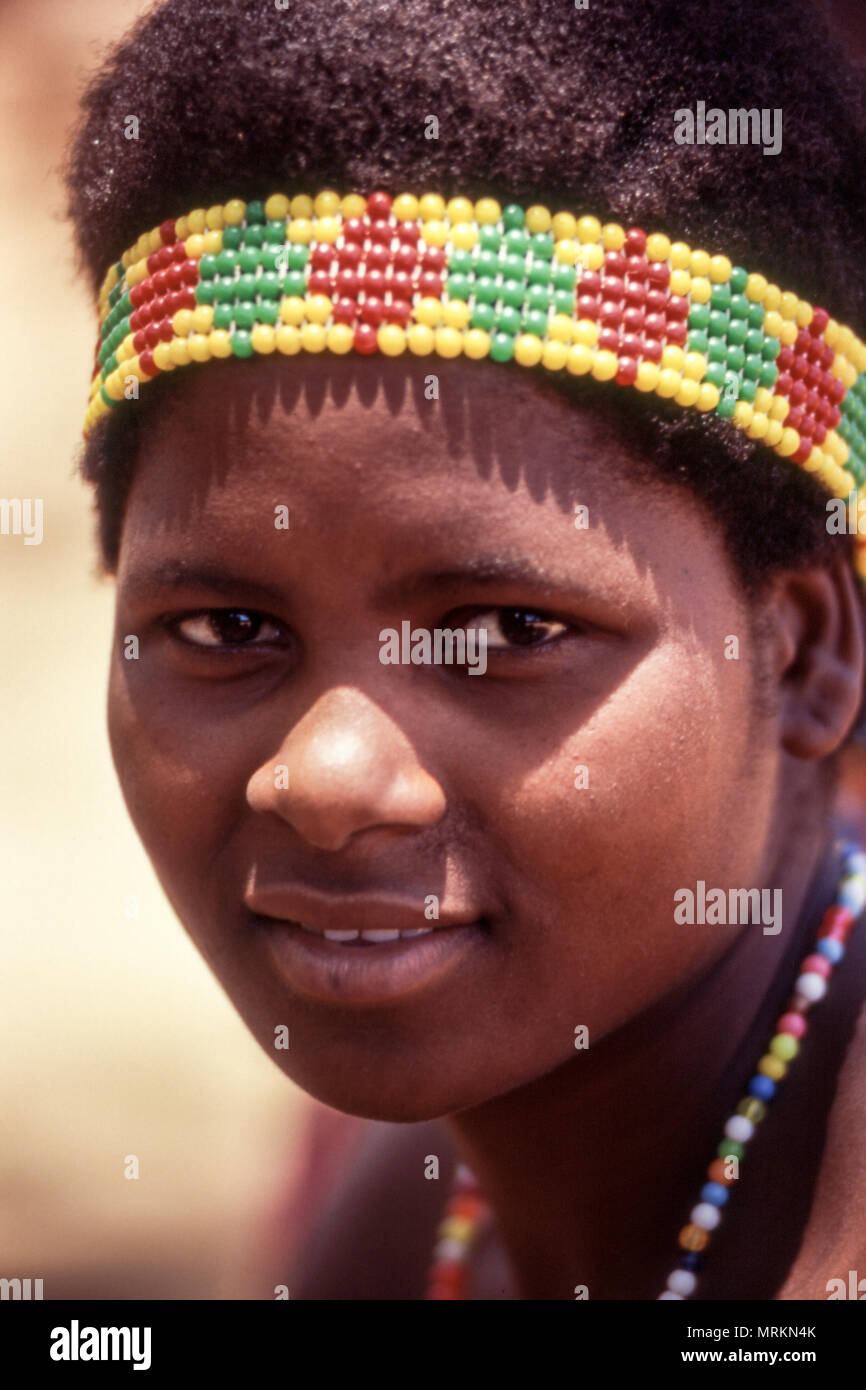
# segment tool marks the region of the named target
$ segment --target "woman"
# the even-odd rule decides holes
[[[824,1298],[866,1252],[845,1206],[864,1203],[863,1026],[863,858],[833,830],[834,769],[860,712],[865,668],[861,544],[827,520],[860,482],[864,249],[863,114],[858,84],[815,20],[777,7],[608,5],[584,12],[559,4],[309,3],[299,8],[177,0],[154,10],[110,58],[89,89],[67,176],[83,265],[100,294],[101,337],[83,468],[96,487],[103,564],[118,580],[108,717],[113,753],[129,810],[176,912],[263,1048],[314,1098],[378,1126],[287,1280],[293,1297]],[[714,110],[769,113],[774,145],[682,141],[684,113],[711,94]]]

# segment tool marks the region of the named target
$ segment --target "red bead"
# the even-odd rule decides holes
[[[191,259],[186,259],[181,265],[181,276],[184,283],[188,285],[197,285],[199,278],[199,269],[198,262]]]
[[[830,400],[835,404],[839,404],[844,399],[846,392],[846,388],[844,382],[840,379],[833,376],[827,386],[827,394]]]
[[[154,251],[147,256],[146,263],[148,271],[152,274],[161,267],[158,258],[158,252]]]
[[[817,953],[812,954],[805,958],[800,967],[799,973],[814,973],[819,975],[828,980],[832,974],[833,968],[832,962],[822,955]]]
[[[184,242],[177,241],[171,249],[172,251],[172,260],[176,263],[182,263],[186,258],[186,252]]]
[[[139,354],[143,352],[147,345],[147,341],[145,331],[141,330],[134,333],[133,342],[134,351]]]
[[[827,413],[826,421],[828,428],[835,429],[841,419],[841,411],[835,406]]]
[[[835,357],[835,352],[833,348],[827,344],[824,344],[820,355],[819,360],[823,368],[826,372],[832,363]]]
[[[415,245],[421,237],[420,226],[417,222],[411,221],[399,223],[396,229],[396,234],[400,242],[408,244]]]
[[[430,246],[426,248],[423,254],[421,263],[424,270],[440,272],[445,268],[447,260],[446,254],[443,248]]]
[[[620,251],[609,251],[604,255],[603,270],[605,277],[611,276],[621,278],[625,277],[628,265],[627,257]]]
[[[330,276],[326,271],[318,270],[310,273],[308,280],[308,289],[311,294],[315,294],[330,295],[332,289]]]
[[[139,354],[139,361],[142,369],[147,376],[154,376],[159,374],[159,369],[156,365],[150,350],[146,349],[145,351]]]
[[[174,242],[176,238],[175,223],[175,219],[170,219],[163,222],[160,226],[160,233],[163,243],[167,245]]]
[[[662,262],[654,262],[649,265],[648,272],[648,279],[649,283],[657,287],[667,287],[670,279],[670,269],[666,263]]]
[[[811,342],[811,336],[805,328],[800,328],[797,334],[794,345],[795,353],[801,355],[807,355]]]
[[[647,359],[654,362],[660,362],[663,350],[661,342],[656,339],[644,339],[643,344],[643,351],[642,355]]]
[[[829,321],[829,314],[825,309],[818,307],[813,309],[813,317],[810,326],[810,330],[814,336],[820,336],[825,330]]]
[[[353,341],[354,350],[367,355],[374,353],[377,349],[377,337],[375,328],[367,323],[360,323],[355,329]]]
[[[647,337],[660,337],[664,335],[668,326],[666,321],[663,315],[649,313],[646,317],[644,327],[644,332]]]
[[[605,300],[602,305],[600,316],[601,322],[608,326],[618,326],[622,321],[623,315],[623,311],[618,303],[612,302]]]
[[[349,218],[343,225],[342,234],[345,242],[363,243],[365,239],[367,231],[367,225],[361,219],[355,218]]]
[[[142,284],[139,281],[129,292],[130,302],[134,309],[138,309],[145,301]]]
[[[802,356],[796,356],[790,370],[791,376],[795,379],[800,380],[804,379],[809,369],[809,364],[806,358]]]
[[[803,437],[798,447],[792,456],[792,461],[798,464],[805,463],[809,457],[813,446],[811,440],[807,437]]]
[[[602,302],[597,296],[591,295],[579,295],[577,301],[578,318],[588,318],[594,320],[598,320],[602,307]]]
[[[799,1039],[803,1037],[808,1030],[808,1023],[803,1014],[798,1012],[787,1012],[780,1017],[776,1025],[776,1032],[785,1033]]]
[[[410,245],[401,245],[396,250],[393,263],[396,271],[409,273],[415,268],[418,262],[418,254],[416,249]]]
[[[184,308],[188,308],[192,309],[196,307],[197,303],[194,291],[188,288],[179,292],[179,297],[181,302],[177,307]]]
[[[841,905],[832,905],[825,912],[819,933],[819,939],[829,934],[832,930],[837,929],[849,931],[856,919],[851,909]]]
[[[161,295],[168,291],[170,287],[167,281],[167,272],[164,270],[159,270],[153,275],[152,280],[155,292]]]
[[[663,313],[667,309],[668,301],[668,297],[663,291],[656,289],[649,289],[646,294],[646,307],[649,312],[656,313]]]
[[[376,221],[370,224],[368,235],[371,243],[380,244],[390,244],[394,234],[390,223],[386,221]]]
[[[792,404],[799,405],[805,402],[807,394],[807,388],[803,382],[798,381],[793,384],[789,394],[789,398]]]
[[[686,323],[681,321],[668,323],[666,336],[669,343],[682,347],[687,343],[688,327]]]
[[[387,193],[380,191],[372,193],[367,200],[367,212],[369,217],[374,220],[379,221],[390,217],[392,208],[392,199]]]
[[[685,321],[688,317],[690,305],[686,296],[671,295],[667,302],[666,311],[668,318],[672,318],[678,321]]]
[[[602,277],[598,272],[592,271],[585,271],[579,277],[577,285],[578,301],[583,297],[600,297],[602,284]]]
[[[358,243],[348,243],[338,248],[337,255],[338,264],[342,267],[357,267],[361,262],[363,258],[363,249]]]
[[[408,302],[397,300],[386,306],[386,317],[388,322],[395,323],[404,327],[408,325],[411,320],[412,314],[412,310],[411,306]]]
[[[625,333],[620,337],[619,346],[619,352],[624,357],[632,357],[637,358],[643,355],[644,344],[641,336],[636,333]]]
[[[336,289],[339,294],[345,296],[356,297],[360,288],[360,280],[358,275],[352,270],[347,269],[339,272],[336,278]],[[311,283],[313,278],[311,275]]]
[[[392,256],[389,248],[382,245],[377,245],[371,247],[367,253],[366,258],[366,264],[368,268],[384,271],[389,267],[392,261]]]
[[[620,358],[618,370],[615,378],[618,384],[625,386],[631,385],[635,382],[637,374],[637,362],[631,358]]]
[[[385,317],[385,308],[384,301],[377,296],[371,296],[367,295],[359,310],[361,319],[365,323],[379,326]]]
[[[785,344],[780,350],[774,362],[780,373],[789,371],[794,362],[794,352],[792,346]]]
[[[819,446],[823,444],[827,434],[827,428],[825,424],[821,423],[816,423],[812,435],[813,443]]]
[[[642,229],[636,228],[632,228],[627,231],[625,241],[625,250],[630,255],[643,255],[646,247],[646,234]]]
[[[619,331],[615,328],[609,327],[602,329],[599,335],[598,346],[601,348],[609,351],[616,352],[621,348]]]
[[[796,407],[791,409],[785,419],[785,425],[793,428],[799,431],[805,417],[805,410],[801,407]]]
[[[332,314],[335,322],[347,324],[351,326],[355,324],[358,311],[356,302],[352,299],[340,299],[333,305]]]
[[[789,372],[781,372],[777,379],[773,393],[785,397],[789,397],[793,384],[793,378]]]
[[[390,277],[389,284],[393,296],[401,300],[409,301],[414,293],[414,283],[411,276],[406,271],[398,270]]]
[[[649,263],[643,255],[634,254],[624,258],[626,266],[626,275],[628,279],[643,282],[648,281]]]
[[[170,291],[177,291],[181,286],[183,282],[180,267],[174,264],[165,271],[166,280]]]
[[[610,276],[605,276],[602,282],[602,293],[604,300],[614,302],[623,300],[625,295],[625,281],[619,276],[612,275]]]
[[[639,281],[627,281],[625,299],[628,304],[638,306],[645,306],[649,295],[645,285]]]
[[[151,322],[143,331],[143,335],[148,348],[153,349],[161,339],[158,324]]]
[[[330,266],[335,254],[333,249],[328,243],[316,243],[311,247],[310,260],[311,269],[317,270],[328,269]]]
[[[159,325],[159,336],[161,341],[169,342],[173,339],[174,335],[173,325],[169,319],[163,319]]]
[[[645,314],[642,308],[634,307],[628,307],[623,314],[623,323],[625,328],[632,332],[639,332],[644,325]]]
[[[419,278],[418,287],[423,296],[439,297],[442,292],[442,276],[431,272],[425,272]]]

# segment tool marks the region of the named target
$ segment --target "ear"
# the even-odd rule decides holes
[[[864,672],[864,613],[857,580],[849,562],[840,560],[833,565],[801,571],[786,571],[775,583],[770,600],[777,634],[776,673],[781,700],[779,711],[782,746],[795,757],[811,761],[827,757],[838,749],[856,720],[863,694]]]

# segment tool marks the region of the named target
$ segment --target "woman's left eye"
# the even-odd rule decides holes
[[[259,612],[243,609],[213,609],[198,612],[172,622],[171,626],[182,640],[193,646],[213,648],[232,646],[255,645],[277,641],[283,637],[283,631],[276,621]]]
[[[514,608],[494,608],[478,614],[463,625],[467,629],[473,628],[486,630],[486,646],[488,650],[500,650],[517,647],[536,647],[549,644],[569,631],[569,625],[535,610]]]

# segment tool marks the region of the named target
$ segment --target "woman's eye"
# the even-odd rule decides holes
[[[276,622],[265,615],[252,610],[238,609],[215,609],[200,612],[175,621],[171,625],[181,639],[194,646],[214,648],[274,642],[283,636],[282,630]]]
[[[496,608],[478,614],[464,625],[468,629],[473,628],[486,629],[486,649],[501,650],[510,647],[528,647],[545,645],[562,636],[569,630],[568,624],[530,609]]]

